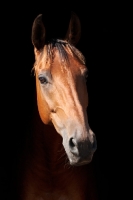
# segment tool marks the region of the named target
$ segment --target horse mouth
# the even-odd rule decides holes
[[[81,166],[89,164],[91,161],[84,161],[82,162],[77,163],[73,162],[70,162],[70,165],[73,166]]]
[[[89,164],[92,160],[93,155],[92,157],[91,155],[90,157],[85,159],[79,158],[72,158],[74,159],[69,158],[70,165],[73,166],[80,166]]]

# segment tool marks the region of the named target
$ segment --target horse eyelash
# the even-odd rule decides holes
[[[45,77],[41,77],[43,76],[39,77],[39,80],[41,84],[47,84],[48,82],[47,78]]]

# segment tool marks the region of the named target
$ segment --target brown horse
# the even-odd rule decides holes
[[[98,200],[95,188],[94,178],[92,174],[91,161],[96,148],[96,139],[94,133],[89,127],[87,115],[88,97],[86,82],[87,68],[85,64],[85,59],[81,52],[75,47],[80,37],[80,21],[76,14],[72,13],[71,18],[66,36],[62,39],[51,39],[50,41],[46,41],[46,32],[45,27],[42,21],[42,15],[37,16],[33,23],[32,32],[32,42],[34,46],[35,60],[34,68],[36,80],[37,102],[38,111],[36,108],[33,123],[32,136],[27,154],[23,176],[23,183],[20,190],[22,190],[20,199],[25,200]]]

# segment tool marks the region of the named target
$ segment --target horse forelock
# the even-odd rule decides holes
[[[43,57],[43,63],[50,65],[53,63],[55,50],[57,50],[59,53],[60,59],[62,63],[63,66],[68,67],[69,65],[69,55],[76,59],[83,65],[85,65],[85,58],[81,52],[74,46],[65,40],[56,39],[52,39],[52,40],[46,43],[44,47],[41,51],[40,55],[39,60],[42,60]],[[36,66],[38,68],[40,68],[40,65],[36,64],[39,62],[35,62],[32,70],[36,70]]]

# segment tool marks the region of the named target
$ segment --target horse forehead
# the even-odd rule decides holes
[[[64,78],[64,75],[68,74],[72,74],[71,73],[76,76],[77,75],[81,74],[84,69],[86,69],[86,66],[82,64],[81,63],[74,55],[70,55],[70,54],[66,52],[67,54],[67,58],[62,57],[58,49],[54,49],[54,53],[52,57],[53,58],[48,58],[47,55],[46,49],[44,48],[43,52],[40,57],[39,61],[36,68],[38,72],[38,73],[42,71],[49,70],[50,70],[53,75],[55,76],[59,76]],[[65,76],[66,78],[69,76]]]
[[[63,75],[65,74],[66,76],[67,72],[69,74],[73,73],[73,75],[81,74],[82,70],[83,70],[87,67],[85,65],[81,64],[78,60],[78,59],[71,55],[67,53],[67,57],[66,59],[62,58],[58,50],[56,50],[54,56],[53,64],[51,66],[51,70],[53,73],[57,73],[60,76],[62,76],[63,73]]]

